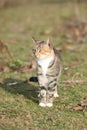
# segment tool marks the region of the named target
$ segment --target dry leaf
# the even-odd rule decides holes
[[[62,26],[58,25],[54,28],[59,32],[62,30]]]
[[[7,72],[11,71],[10,67],[6,66],[3,67],[3,72]]]
[[[22,72],[26,72],[30,71],[34,69],[36,69],[36,63],[33,61],[29,62],[26,62],[22,68],[21,69]]]
[[[87,104],[83,103],[79,103],[81,104],[78,104],[78,106],[73,107],[73,110],[78,111],[82,111],[87,108]]]
[[[77,106],[72,109],[76,111],[80,111],[84,110],[84,107],[80,106]]]
[[[3,82],[3,79],[1,77],[0,79],[0,84],[4,83]]]
[[[79,46],[73,45],[68,45],[67,43],[63,43],[61,47],[61,51],[72,51],[70,52],[75,51],[76,51],[78,47]]]
[[[41,35],[47,35],[51,34],[52,30],[50,29],[40,32]]]
[[[80,35],[80,30],[77,28],[73,28],[74,35],[75,34],[78,38]]]
[[[62,37],[66,39],[71,43],[76,43],[74,44],[78,43],[82,43],[87,37],[87,22],[82,21],[75,18],[69,18],[71,17],[64,19],[64,24],[63,22],[61,33],[62,31]]]
[[[65,43],[63,43],[62,46],[62,50],[68,50],[68,45]]]

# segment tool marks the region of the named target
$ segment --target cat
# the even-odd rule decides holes
[[[58,81],[60,77],[62,70],[62,60],[59,54],[58,50],[57,50],[54,48],[53,47],[49,39],[49,37],[46,41],[42,41],[36,40],[33,36],[32,39],[35,44],[35,48],[33,50],[34,55],[36,60],[37,66],[37,75],[39,87],[39,106],[44,107],[52,107],[53,105],[54,98],[59,97],[57,90],[57,87]]]

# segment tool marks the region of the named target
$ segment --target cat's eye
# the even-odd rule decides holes
[[[32,49],[32,51],[35,55],[36,50],[34,49]]]

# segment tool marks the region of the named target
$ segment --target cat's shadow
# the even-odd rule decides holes
[[[33,85],[33,84],[26,81],[26,82],[21,81],[21,80],[9,78],[8,78],[4,80],[2,84],[0,84],[0,87],[4,89],[6,91],[16,95],[17,94],[22,95],[26,98],[33,101],[33,102],[38,103],[38,96],[37,98],[38,92],[38,88]]]

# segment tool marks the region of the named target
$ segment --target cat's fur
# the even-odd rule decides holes
[[[54,98],[59,96],[57,92],[57,87],[58,81],[60,77],[62,69],[62,61],[58,51],[52,47],[52,46],[49,39],[46,41],[39,41],[34,38],[33,37],[33,41],[34,41],[36,45],[35,44],[35,49],[33,49],[33,53],[34,53],[37,64],[37,74],[39,86],[39,105],[43,107],[47,107],[45,106],[51,107],[53,106],[53,102]]]

